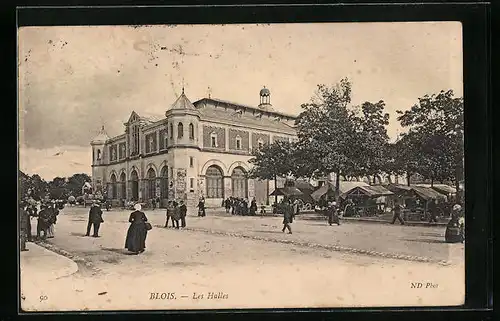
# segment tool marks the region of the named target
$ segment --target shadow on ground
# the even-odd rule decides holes
[[[445,243],[444,236],[442,240],[430,239],[403,239],[404,241],[411,242],[426,243],[443,244],[448,244],[446,241]]]

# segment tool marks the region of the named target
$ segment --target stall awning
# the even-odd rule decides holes
[[[322,186],[311,194],[311,197],[316,201],[317,201],[323,196],[328,193],[332,193],[332,195],[335,191],[335,184],[333,183],[327,182],[326,184]],[[368,184],[364,182],[350,181],[340,181],[339,186],[339,194],[342,195],[348,191],[358,186],[369,186]]]
[[[302,195],[303,193],[298,189],[294,187],[285,187],[283,188],[278,188],[273,191],[270,195],[271,196],[286,196],[286,197]]]
[[[413,186],[412,189],[418,196],[425,200],[429,200],[433,199],[440,200],[446,200],[446,196],[434,190],[435,189],[419,186]]]
[[[342,195],[345,199],[346,196],[353,195],[362,195],[367,196],[371,198],[376,198],[384,196],[389,196],[394,195],[394,193],[384,187],[379,185],[374,185],[376,186],[358,186],[353,188]]]
[[[456,194],[456,190],[455,188],[445,184],[433,184],[432,186],[429,184],[418,184],[415,186],[427,187],[425,188],[430,188],[438,192],[446,195],[449,194]]]

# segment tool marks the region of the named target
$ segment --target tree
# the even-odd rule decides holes
[[[355,127],[355,136],[351,145],[355,150],[358,156],[352,159],[357,166],[353,169],[355,176],[373,176],[373,181],[375,184],[375,178],[385,170],[388,162],[387,153],[385,149],[389,140],[386,127],[389,123],[389,114],[384,112],[385,106],[385,102],[381,100],[376,103],[366,102],[361,105],[359,113],[353,112],[351,117]]]
[[[296,158],[295,153],[295,144],[285,141],[277,141],[273,143],[264,145],[260,148],[252,150],[252,157],[249,161],[253,166],[249,173],[249,177],[261,179],[274,180],[276,187],[277,185],[277,177],[286,177],[292,175],[296,172],[297,164],[294,163]],[[275,201],[277,204],[277,196],[275,196]]]
[[[82,194],[82,188],[85,182],[91,182],[91,177],[88,175],[84,173],[77,173],[79,174],[75,174],[68,178],[68,181],[66,185],[68,196],[72,195],[76,197]]]
[[[410,186],[412,175],[419,172],[420,167],[419,167],[422,162],[422,156],[420,152],[420,138],[418,133],[410,131],[408,133],[401,135],[395,143],[387,145],[389,160],[387,164],[387,171],[393,174],[406,176],[408,186]]]
[[[59,177],[55,177],[53,180],[48,183],[48,187],[50,196],[53,199],[60,199],[67,198],[66,183],[66,182],[65,178]]]
[[[420,138],[420,150],[424,159],[420,171],[433,180],[450,178],[455,182],[457,193],[459,196],[460,182],[463,178],[463,160],[464,156],[463,145],[463,132],[464,128],[463,107],[463,97],[455,98],[452,90],[447,91],[441,91],[439,94],[427,95],[419,99],[419,103],[412,106],[410,110],[404,112],[398,111],[400,115],[398,119],[403,127],[406,127],[417,133]]]
[[[329,87],[325,85],[319,85],[316,94],[309,103],[302,105],[303,112],[299,116],[296,122],[298,138],[298,153],[301,157],[298,161],[303,165],[300,175],[317,176],[323,176],[328,175],[332,172],[336,174],[336,197],[339,196],[340,175],[350,175],[355,168],[354,156],[356,152],[353,147],[355,129],[351,113],[348,108],[351,101],[351,82],[346,78],[340,81],[337,85]]]

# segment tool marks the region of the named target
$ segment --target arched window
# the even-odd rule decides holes
[[[121,193],[120,197],[121,199],[125,199],[126,197],[126,175],[123,171],[120,176],[120,183],[121,187],[120,189]]]
[[[132,201],[137,201],[139,198],[139,183],[138,174],[136,170],[134,170],[131,172],[130,179],[130,188],[131,193],[130,197]]]
[[[241,150],[242,148],[242,140],[240,136],[238,134],[236,137],[236,148],[237,150]]]
[[[101,151],[99,148],[97,151],[97,160],[101,160]]]
[[[223,187],[224,189],[223,180],[223,173],[221,169],[217,165],[212,165],[207,169],[206,174],[206,178],[207,198],[224,198]]]
[[[248,181],[246,175],[246,173],[243,168],[239,167],[236,167],[233,171],[231,175],[232,185],[232,195],[233,197],[242,198],[247,198],[248,196]]]
[[[146,199],[151,199],[156,198],[156,183],[155,185],[156,178],[156,174],[153,168],[150,168],[147,173],[147,188]]]
[[[218,147],[217,140],[217,134],[214,132],[212,132],[210,136],[210,143],[212,148],[216,148]]]
[[[160,177],[161,175],[160,188],[161,198],[163,199],[167,199],[168,197],[168,168],[169,167],[165,166],[161,169]]]
[[[174,132],[173,128],[173,124],[171,122],[170,124],[170,130],[169,128],[170,132],[170,139],[173,139]]]
[[[189,139],[194,140],[195,135],[194,126],[191,122],[189,125]]]
[[[180,123],[178,125],[178,137],[179,139],[183,138],[183,125],[184,124]]]

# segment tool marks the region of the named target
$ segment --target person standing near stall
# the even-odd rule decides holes
[[[395,224],[395,221],[398,219],[401,225],[405,225],[405,223],[402,217],[401,216],[403,208],[399,201],[397,201],[395,202],[394,211],[393,209],[394,213],[393,218],[391,224]]]

